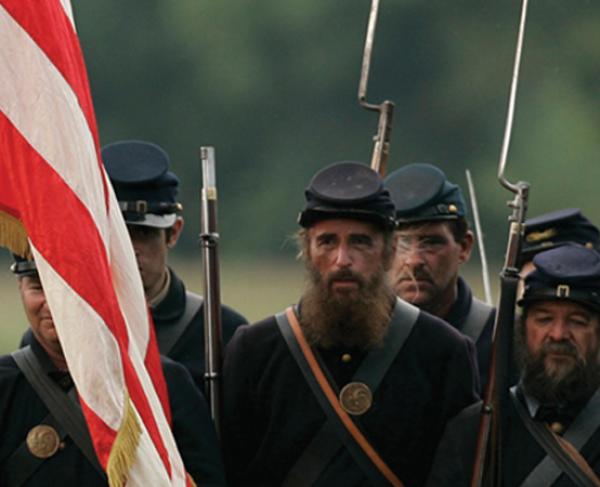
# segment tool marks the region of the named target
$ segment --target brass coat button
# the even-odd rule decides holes
[[[550,429],[555,433],[559,435],[561,435],[564,433],[565,429],[564,425],[558,422],[554,422],[550,424]]]

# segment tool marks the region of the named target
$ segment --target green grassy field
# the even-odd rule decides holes
[[[222,262],[221,269],[222,301],[239,311],[250,321],[256,321],[284,308],[298,299],[303,285],[303,264],[291,260],[284,262],[261,261],[245,262]],[[0,318],[0,354],[5,354],[15,349],[23,332],[27,327],[16,285],[16,279],[7,271],[0,273],[0,304],[2,311]],[[190,290],[202,293],[202,279],[200,259],[174,260],[172,264],[176,271],[184,280]],[[8,268],[8,261],[2,268]]]

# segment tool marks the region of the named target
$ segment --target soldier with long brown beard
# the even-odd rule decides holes
[[[305,192],[307,202],[298,220],[302,228],[298,237],[308,276],[306,289],[298,305],[253,325],[240,327],[227,348],[224,367],[224,443],[228,480],[231,485],[291,486],[298,485],[345,486],[384,485],[421,486],[427,476],[435,449],[448,418],[477,399],[473,343],[444,322],[395,297],[386,276],[393,254],[394,205],[379,176],[362,163],[344,162],[327,167],[315,175]]]

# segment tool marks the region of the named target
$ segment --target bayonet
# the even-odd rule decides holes
[[[379,104],[374,104],[367,101],[367,90],[374,40],[379,8],[379,0],[372,0],[364,48],[358,94],[358,100],[360,105],[367,110],[379,112],[378,126],[376,135],[373,138],[374,145],[371,163],[371,168],[376,171],[383,177],[386,173],[390,150],[391,130],[393,117],[394,105],[392,101],[386,100]]]
[[[484,242],[484,237],[479,214],[478,202],[474,184],[469,169],[465,171],[468,186],[475,230],[478,246],[482,270],[482,278],[484,290],[485,300],[488,305],[492,306],[493,302],[491,294],[491,289],[488,265]]]

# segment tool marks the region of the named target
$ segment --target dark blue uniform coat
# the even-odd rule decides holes
[[[224,369],[225,418],[224,435],[226,469],[230,485],[245,485],[280,486],[287,473],[326,419],[288,348],[273,316],[256,325],[240,327],[227,348]],[[363,431],[384,460],[408,487],[422,486],[429,471],[435,449],[448,419],[477,399],[473,343],[444,322],[421,311],[417,322],[374,395],[373,407],[360,418]],[[342,450],[329,465],[316,486],[369,486],[367,479],[346,451]],[[318,351],[333,380],[341,388],[349,381],[365,354],[356,350],[333,349]],[[349,353],[352,358],[347,362],[340,357]]]
[[[457,298],[444,320],[458,330],[462,332],[473,302],[473,297],[471,289],[463,279],[459,276],[457,286]],[[489,370],[489,363],[491,355],[491,344],[496,310],[494,309],[483,326],[483,330],[476,341],[477,359],[481,386],[483,391],[487,382]]]
[[[162,364],[169,392],[173,419],[172,428],[178,447],[187,470],[199,485],[221,486],[225,484],[221,461],[214,430],[206,403],[185,368],[169,359],[162,357]],[[48,415],[48,411],[43,402],[26,379],[10,355],[0,357],[0,485],[5,485],[2,479],[7,460],[25,439],[29,431]],[[67,436],[64,448],[42,463],[25,485],[45,487],[49,485],[82,486],[107,486],[106,478],[97,472],[74,442]],[[65,388],[71,383],[67,373],[58,371],[53,367],[39,343],[34,338],[30,345],[45,366],[50,376]]]
[[[469,487],[481,410],[481,403],[477,403],[465,409],[449,423],[439,446],[432,471],[427,483],[427,487]],[[518,487],[543,458],[547,455],[526,428],[515,409],[514,405],[510,402],[508,414],[509,427],[503,455],[503,487]],[[580,452],[586,459],[597,475],[600,475],[600,426]],[[553,422],[557,420],[567,427],[574,419],[583,405],[579,405],[570,412],[570,420],[565,416],[545,418],[546,422]],[[551,487],[576,487],[570,478],[563,474],[553,483]]]

